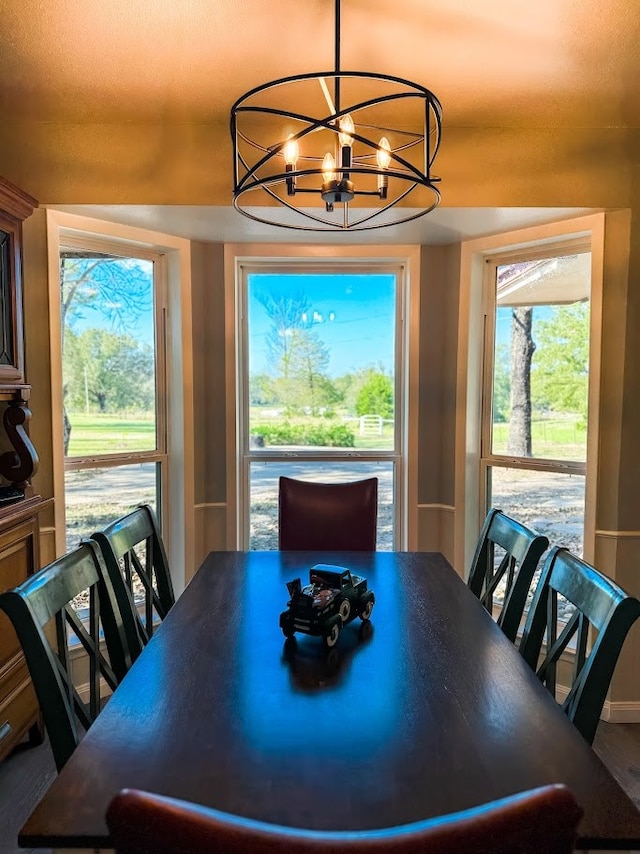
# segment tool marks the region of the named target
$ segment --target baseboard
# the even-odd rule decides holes
[[[89,683],[85,683],[75,687],[79,696],[83,703],[88,704],[90,699],[90,687]],[[103,702],[113,693],[111,688],[105,680],[101,676],[100,683],[100,695]]]
[[[611,723],[640,723],[640,701],[614,701],[606,700],[604,704],[600,717],[601,720]],[[568,688],[559,684],[556,688],[556,698],[560,704],[565,700],[569,692]]]
[[[611,723],[640,723],[640,701],[606,701],[600,718]]]

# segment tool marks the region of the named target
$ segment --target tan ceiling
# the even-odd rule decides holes
[[[290,74],[329,69],[333,62],[333,0],[109,0],[2,0],[0,107],[3,121],[110,122],[142,121],[227,123],[230,105],[242,92],[265,81]],[[378,0],[342,0],[342,67],[400,75],[433,89],[444,105],[445,126],[534,127],[638,127],[640,116],[639,56],[640,8],[636,0]]]
[[[251,88],[281,76],[330,70],[333,66],[334,0],[108,0],[3,0],[0,21],[0,173],[32,192],[42,204],[211,205],[226,209],[231,200],[229,113],[234,100]],[[517,205],[596,208],[627,204],[628,162],[635,162],[636,135],[626,129],[640,127],[640,0],[342,0],[342,68],[398,75],[430,88],[443,103],[445,133],[434,173],[442,176],[443,206]],[[128,211],[129,219],[157,217],[141,209]]]

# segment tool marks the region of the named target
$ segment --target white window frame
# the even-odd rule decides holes
[[[483,306],[484,348],[483,359],[483,381],[481,415],[479,499],[481,514],[489,511],[488,492],[488,473],[491,468],[501,468],[580,475],[586,477],[587,461],[562,460],[554,458],[511,456],[507,454],[492,453],[493,389],[495,347],[496,283],[498,267],[524,261],[531,261],[591,252],[591,243],[589,238],[562,241],[551,246],[531,247],[523,250],[491,254],[485,258]],[[591,295],[589,295],[590,311],[591,307]]]
[[[111,452],[89,456],[66,457],[64,464],[65,471],[113,467],[141,463],[159,463],[161,474],[158,492],[159,505],[158,516],[163,516],[166,488],[167,439],[166,421],[166,317],[167,313],[166,296],[166,269],[165,258],[162,254],[140,247],[125,246],[106,239],[80,237],[63,229],[60,234],[60,252],[69,249],[115,255],[124,258],[143,259],[153,262],[154,277],[153,290],[156,431],[156,448],[151,450],[121,453]]]
[[[166,302],[162,331],[166,348],[163,366],[165,385],[163,434],[164,439],[165,468],[163,519],[163,537],[167,550],[175,592],[178,596],[197,568],[194,501],[193,392],[193,361],[191,293],[191,248],[189,240],[144,229],[96,219],[65,211],[46,209],[46,218],[49,291],[49,325],[51,364],[51,431],[54,507],[54,555],[64,554],[66,531],[64,501],[65,462],[63,449],[62,410],[62,370],[59,265],[60,245],[66,245],[71,236],[96,241],[102,246],[111,241],[121,249],[127,247],[134,256],[144,251],[160,254],[162,261]]]
[[[254,460],[267,461],[287,459],[292,462],[350,460],[354,461],[387,460],[394,463],[394,549],[410,548],[417,538],[417,467],[407,465],[417,449],[417,383],[419,304],[419,247],[347,247],[342,251],[335,247],[251,247],[254,251],[244,252],[248,247],[228,244],[225,248],[225,276],[227,288],[227,396],[228,436],[227,505],[227,540],[229,548],[249,548],[249,466]],[[249,272],[393,272],[397,277],[396,344],[397,362],[395,368],[396,396],[396,447],[394,451],[368,452],[331,450],[313,451],[294,457],[287,453],[267,451],[250,452],[248,438],[248,419],[244,407],[247,400],[246,377],[247,350],[245,312],[246,277]]]
[[[586,481],[585,491],[584,560],[594,562],[599,429],[599,412],[602,309],[602,292],[604,269],[604,247],[605,213],[593,213],[585,216],[463,242],[461,248],[457,375],[454,565],[461,576],[466,577],[483,520],[480,490],[484,336],[484,280],[488,259],[497,255],[548,251],[555,255],[573,241],[589,240],[591,249],[590,341]]]

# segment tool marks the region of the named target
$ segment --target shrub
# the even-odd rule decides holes
[[[262,436],[266,445],[292,445],[330,447],[355,447],[355,434],[345,426],[340,424],[325,424],[319,423],[295,424],[285,421],[278,424],[264,424],[252,426],[252,436]]]

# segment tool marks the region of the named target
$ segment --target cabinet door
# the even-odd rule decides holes
[[[24,381],[24,371],[22,323],[21,262],[20,240],[21,224],[0,214],[0,383],[20,383]]]
[[[37,518],[33,517],[26,520],[13,528],[0,532],[0,591],[18,586],[37,568],[38,548]],[[4,613],[0,612],[0,680],[5,669],[10,667],[16,657],[21,654],[19,643],[10,622]]]
[[[38,720],[38,705],[20,645],[10,622],[4,613],[0,612],[0,760],[6,756],[17,742]],[[0,591],[19,585],[39,566],[38,522],[35,515],[3,530],[0,524]]]

